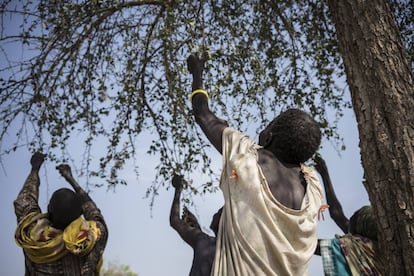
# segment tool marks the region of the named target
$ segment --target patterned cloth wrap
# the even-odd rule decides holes
[[[47,214],[32,212],[25,216],[20,222],[15,233],[16,244],[23,248],[29,259],[35,263],[49,263],[58,260],[69,253],[82,256],[88,254],[93,248],[100,235],[100,231],[95,221],[88,221],[80,217],[67,226],[63,231],[52,227]]]
[[[343,254],[346,260],[352,275],[360,275],[373,276],[382,275],[382,263],[378,256],[375,253],[375,244],[370,239],[357,235],[347,234],[341,237],[337,236],[339,239]]]
[[[382,275],[383,267],[382,261],[376,253],[375,255],[377,236],[377,227],[374,216],[373,211],[371,206],[364,206],[355,212],[350,221],[350,228],[353,234],[349,233],[342,236],[336,234],[335,239],[320,240],[321,254],[324,268],[324,272],[326,276],[364,275],[369,276],[373,276]]]

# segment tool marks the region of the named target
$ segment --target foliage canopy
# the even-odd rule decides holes
[[[335,123],[349,103],[344,100],[343,68],[327,6],[324,1],[197,1],[116,1],[65,1],[47,0],[22,2],[7,0],[0,4],[1,21],[0,54],[0,114],[2,118],[0,134],[0,157],[22,146],[46,151],[51,159],[61,161],[70,158],[68,147],[80,133],[85,143],[82,170],[87,176],[105,179],[110,186],[125,182],[117,175],[127,160],[144,158],[137,155],[137,149],[150,134],[151,140],[146,152],[158,156],[160,161],[154,174],[156,180],[170,179],[172,171],[183,173],[197,170],[212,176],[207,148],[209,144],[193,120],[188,96],[191,88],[189,75],[186,69],[186,59],[190,53],[207,50],[211,57],[207,65],[205,85],[211,96],[211,107],[232,126],[244,130],[253,127],[256,132],[283,109],[291,107],[305,108],[319,121],[325,137],[341,144]],[[390,1],[394,10],[408,50],[413,61],[413,10],[408,1]],[[18,135],[12,144],[2,143],[10,133]],[[210,182],[201,187],[204,192],[213,189]],[[97,147],[97,141],[104,141],[106,150]],[[148,188],[156,193],[156,185]],[[94,166],[96,156],[100,161]]]

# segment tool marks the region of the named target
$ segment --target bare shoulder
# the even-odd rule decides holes
[[[259,163],[270,190],[275,199],[287,207],[294,209],[299,209],[305,193],[305,187],[303,181],[303,177],[301,173],[300,166],[292,164],[285,164],[281,162],[270,151],[263,149],[259,149]]]
[[[258,161],[259,165],[270,188],[278,186],[280,184],[280,180],[282,176],[282,171],[283,171],[281,162],[273,155],[273,153],[265,149],[259,149],[258,152]]]
[[[260,148],[258,151],[258,161],[260,166],[264,167],[268,166],[277,167],[281,167],[282,164],[281,163],[275,156],[272,152],[263,148]]]

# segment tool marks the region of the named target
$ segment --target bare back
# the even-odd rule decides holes
[[[289,208],[299,210],[302,204],[306,189],[306,182],[301,171],[300,165],[286,164],[281,162],[269,151],[265,149],[259,149],[259,164],[268,184],[270,190],[275,199],[277,199],[280,203]]]

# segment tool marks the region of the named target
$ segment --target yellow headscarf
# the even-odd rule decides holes
[[[49,215],[33,212],[25,216],[20,222],[15,233],[16,244],[23,248],[29,259],[35,263],[49,263],[58,260],[70,252],[73,254],[83,256],[89,253],[94,246],[100,235],[100,231],[95,221],[88,221],[80,217],[67,226],[63,231],[52,227],[50,222],[47,218]]]
[[[96,242],[99,238],[100,232],[96,225],[96,221],[87,221],[80,217],[75,220],[67,227],[65,229],[63,233],[63,239],[67,250],[76,255],[82,256],[88,254],[93,248]]]

